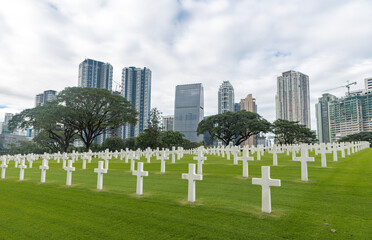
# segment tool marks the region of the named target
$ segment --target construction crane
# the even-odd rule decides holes
[[[350,86],[352,85],[356,85],[357,83],[358,82],[354,82],[350,83],[348,80],[346,85],[345,85],[334,88],[328,89],[323,91],[323,92],[327,92],[333,90],[346,87],[348,90],[348,97],[350,94]]]

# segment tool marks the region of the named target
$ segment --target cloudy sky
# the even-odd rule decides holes
[[[116,0],[14,0],[2,2],[0,9],[0,122],[6,112],[16,113],[26,108],[34,107],[35,95],[49,89],[60,91],[68,86],[78,86],[78,66],[86,57],[110,63],[114,66],[114,82],[121,82],[121,69],[128,66],[149,67],[152,71],[152,107],[157,107],[165,114],[173,114],[175,85],[203,82],[205,93],[205,115],[217,114],[217,94],[219,85],[225,80],[229,80],[235,88],[235,101],[237,102],[249,93],[253,94],[257,101],[259,114],[271,121],[275,120],[276,77],[286,70],[297,70],[310,76],[312,128],[316,128],[315,123],[314,104],[324,90],[347,84],[347,80],[359,82],[352,89],[364,88],[363,78],[372,77],[372,0],[366,0],[270,0]],[[338,96],[344,95],[346,89],[341,88],[330,92]]]

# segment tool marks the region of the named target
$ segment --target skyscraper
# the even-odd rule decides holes
[[[297,121],[301,124],[305,125],[306,127],[311,128],[310,109],[309,77],[307,75],[291,70],[292,71],[283,72],[282,75],[277,77],[277,84],[276,107],[276,111],[277,119],[282,119],[292,121]]]
[[[246,98],[240,100],[240,110],[244,110],[246,111],[253,112],[257,113],[257,109],[256,100],[257,99],[253,98],[252,94],[248,94]],[[256,136],[251,136],[245,141],[244,141],[242,145],[256,146],[257,145]]]
[[[98,61],[90,59],[86,59],[81,63],[80,63],[79,67],[78,86],[80,87],[103,88],[107,89],[111,91],[112,89],[113,72],[113,68],[111,64]]]
[[[364,79],[365,83],[365,89],[368,93],[368,91],[372,91],[372,77],[368,78],[366,78]]]
[[[322,95],[322,97],[318,99],[318,102],[315,106],[316,113],[317,127],[317,136],[320,143],[329,143],[330,141],[329,117],[328,105],[328,103],[337,99],[337,97],[328,93],[326,93]]]
[[[42,93],[37,95],[36,94],[35,102],[35,106],[41,106],[45,104],[47,102],[55,100],[56,98],[57,91],[51,90],[47,90]]]
[[[176,86],[175,101],[174,127],[174,130],[180,132],[184,134],[186,139],[190,140],[192,142],[200,142],[204,140],[202,135],[197,136],[197,129],[199,122],[203,120],[204,114],[204,92],[202,84],[198,83],[199,84],[194,84],[180,85]]]
[[[168,115],[170,116],[162,116],[162,123],[163,131],[167,131],[175,129],[174,128],[174,116],[172,115]]]
[[[220,114],[229,111],[234,112],[234,89],[232,85],[231,85],[229,81],[223,81],[222,85],[220,85],[218,93],[218,114]]]
[[[353,95],[347,96],[343,98],[336,99],[328,103],[329,119],[329,128],[330,142],[334,142],[339,140],[339,139],[348,135],[363,132],[372,132],[372,93],[367,93],[360,95]]]
[[[123,138],[134,137],[138,136],[142,131],[148,127],[148,123],[151,106],[151,70],[148,68],[125,67],[122,71],[122,96],[126,98],[132,105],[132,108],[138,112],[138,121],[136,125],[130,124],[126,124],[123,128]]]

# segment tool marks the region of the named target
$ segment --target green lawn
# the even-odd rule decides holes
[[[261,186],[252,185],[252,177],[261,177],[261,165],[272,166],[272,155],[266,152],[261,161],[249,162],[249,179],[243,179],[241,162],[238,166],[233,165],[233,161],[210,155],[203,168],[205,180],[196,182],[196,202],[192,204],[187,203],[187,180],[181,179],[181,173],[188,173],[188,163],[194,162],[190,154],[174,164],[167,160],[165,174],[160,174],[160,162],[153,158],[151,164],[145,163],[144,168],[150,175],[144,178],[144,196],[140,197],[136,196],[136,177],[129,172],[130,164],[119,160],[111,160],[109,172],[103,176],[103,191],[96,191],[97,174],[92,171],[98,166],[96,158],[88,165],[86,170],[81,170],[81,161],[75,164],[76,170],[72,175],[72,187],[65,187],[66,173],[54,160],[50,162],[45,184],[40,184],[40,161],[34,162],[33,169],[25,169],[25,182],[18,181],[19,171],[12,162],[6,172],[6,180],[0,180],[0,239],[372,239],[372,149],[367,149],[342,159],[340,154],[338,162],[332,162],[332,154],[327,155],[329,168],[321,168],[320,155],[316,157],[316,161],[308,163],[309,175],[309,182],[300,182],[300,162],[294,162],[284,154],[278,155],[279,167],[271,167],[271,178],[281,179],[282,187],[272,187],[272,214],[261,214]],[[330,229],[336,229],[335,234]]]

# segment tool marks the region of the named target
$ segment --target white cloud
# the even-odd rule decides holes
[[[366,0],[353,0],[303,1],[297,0],[277,1],[207,0],[203,1],[189,0],[167,0],[147,1],[143,0],[111,1],[88,0],[80,1],[69,0],[57,1],[18,0],[4,2],[0,10],[0,104],[0,118],[6,112],[16,112],[33,106],[35,95],[47,89],[62,90],[65,86],[77,86],[78,64],[87,57],[111,63],[114,67],[114,81],[120,82],[122,68],[127,66],[148,67],[152,70],[152,106],[157,107],[165,114],[173,114],[175,85],[202,82],[205,90],[205,115],[217,113],[217,90],[222,81],[229,80],[235,88],[236,103],[251,92],[257,100],[259,113],[272,122],[275,118],[276,76],[291,69],[303,72],[310,77],[312,125],[315,129],[314,103],[325,89],[343,85],[349,80],[358,82],[358,88],[363,88],[363,79],[372,75],[372,58],[370,18],[372,3]],[[339,89],[332,93],[342,95],[346,89]]]

